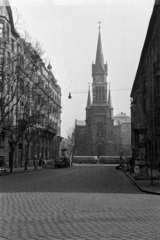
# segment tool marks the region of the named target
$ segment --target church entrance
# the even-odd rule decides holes
[[[97,151],[97,155],[98,157],[107,155],[105,153],[105,146],[101,144],[99,146],[98,144]]]

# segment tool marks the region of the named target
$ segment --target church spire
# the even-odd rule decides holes
[[[99,23],[99,32],[98,37],[97,50],[96,55],[95,64],[92,64],[92,76],[99,75],[103,75],[107,76],[107,62],[105,65],[104,62],[103,51],[102,47],[101,34],[100,21]]]
[[[103,52],[102,47],[101,34],[100,29],[100,25],[99,27],[99,32],[98,39],[97,48],[96,59],[95,63],[96,67],[96,69],[99,73],[99,71],[102,72],[100,71],[104,72],[105,69],[104,64]]]
[[[89,109],[91,106],[91,101],[90,90],[90,86],[89,84],[88,94],[87,105],[86,109]]]

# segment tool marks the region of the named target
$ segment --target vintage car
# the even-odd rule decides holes
[[[55,161],[55,165],[53,166],[57,167],[62,166],[66,167],[70,167],[70,161],[69,157],[56,157]]]
[[[66,168],[71,166],[70,157],[69,157],[66,149],[62,149],[62,153],[61,156],[57,157],[56,157],[54,166],[57,167],[62,166],[66,167]]]

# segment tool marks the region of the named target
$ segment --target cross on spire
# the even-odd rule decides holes
[[[100,21],[98,22],[99,26],[99,30],[100,30],[100,26],[101,22]]]

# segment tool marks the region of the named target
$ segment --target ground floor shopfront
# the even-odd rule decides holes
[[[48,160],[52,160],[56,158],[56,156],[59,156],[59,147],[61,139],[61,137],[52,132],[46,132],[44,133],[35,135],[29,143],[27,142],[25,138],[20,138],[16,145],[13,144],[11,140],[9,135],[6,134],[4,139],[3,140],[3,144],[1,140],[0,151],[0,160],[6,162],[9,167],[10,163],[13,153],[14,153],[13,160],[13,167],[24,167],[26,161],[28,158],[28,166],[33,166],[35,158],[39,160],[44,160],[44,159]],[[12,145],[14,145],[14,152],[12,150]]]

